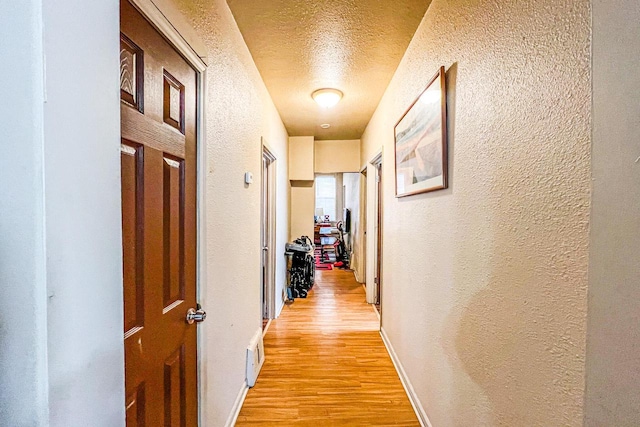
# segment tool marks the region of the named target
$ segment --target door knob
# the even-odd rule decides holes
[[[186,321],[188,324],[192,324],[195,322],[199,323],[204,321],[206,318],[206,311],[205,311],[198,306],[197,310],[193,308],[188,309],[186,316]]]

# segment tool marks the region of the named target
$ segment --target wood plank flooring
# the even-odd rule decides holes
[[[363,286],[357,283],[349,270],[317,271],[316,284],[307,299],[296,299],[293,305],[285,307],[279,319],[272,321],[265,337],[266,360],[255,387],[250,389],[235,425],[355,426],[380,425],[419,426],[418,421],[379,334],[379,321],[371,306],[366,303]]]

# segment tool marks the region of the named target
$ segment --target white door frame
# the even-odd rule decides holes
[[[267,244],[268,249],[267,268],[267,274],[268,278],[265,295],[266,301],[266,319],[274,319],[276,316],[276,298],[275,294],[276,290],[275,281],[276,260],[275,256],[276,240],[276,213],[275,209],[276,203],[276,193],[277,189],[276,184],[276,157],[269,148],[264,138],[262,138],[262,152],[261,161],[267,160],[267,180],[268,186],[267,190],[268,220],[268,234],[269,238]],[[264,188],[264,181],[265,177],[263,176],[264,168],[261,166],[261,193]],[[264,231],[263,227],[264,221],[261,221],[261,245]],[[261,211],[261,219],[265,213]],[[261,302],[261,312],[262,310],[262,300]],[[262,266],[262,259],[260,265]]]
[[[197,197],[196,219],[197,229],[197,243],[196,254],[197,258],[196,293],[197,301],[202,301],[204,294],[204,286],[207,277],[206,258],[206,206],[205,199],[207,162],[206,157],[206,145],[204,129],[206,85],[206,73],[207,65],[180,33],[183,24],[170,21],[165,11],[161,11],[151,0],[128,0],[184,58],[196,71],[197,87],[197,109],[196,114],[197,126],[196,130],[197,158],[197,187],[196,191]],[[202,424],[202,398],[204,394],[202,376],[202,351],[204,347],[203,342],[205,338],[202,332],[202,328],[197,327],[197,355],[198,399],[198,425]],[[185,33],[189,30],[183,29]]]
[[[375,301],[375,285],[374,280],[375,276],[376,254],[376,232],[375,227],[377,223],[377,197],[376,190],[377,186],[375,181],[377,176],[376,169],[376,165],[382,163],[383,155],[383,150],[376,153],[367,163],[366,168],[366,226],[365,276],[366,286],[366,301],[372,305]]]
[[[361,253],[359,255],[360,268],[361,276],[355,272],[357,281],[365,284],[365,291],[366,293],[367,271],[367,217],[368,195],[367,190],[368,186],[367,179],[367,172],[368,166],[366,165],[360,169],[360,180],[359,185],[360,191],[360,195],[359,199],[360,203],[359,226],[361,234],[359,238],[360,242],[360,249]]]

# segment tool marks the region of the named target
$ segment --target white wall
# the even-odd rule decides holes
[[[593,186],[589,264],[589,315],[587,340],[586,403],[585,426],[640,426],[640,261],[640,140],[640,103],[637,98],[640,91],[640,41],[637,24],[640,20],[640,4],[635,0],[620,0],[612,2],[593,1],[593,143],[592,164]]]
[[[4,5],[0,19],[0,55],[3,65],[0,69],[0,81],[4,82],[0,116],[4,118],[0,140],[0,151],[3,161],[0,170],[0,282],[0,425],[18,427],[45,426],[48,418],[47,350],[46,345],[47,330],[45,236],[44,228],[43,85],[42,8],[40,0],[31,0]]]
[[[124,424],[124,381],[120,161],[119,38],[119,6],[117,1],[89,2],[78,0],[62,0],[54,2],[44,2],[45,48],[46,57],[45,154],[46,223],[49,355],[50,425],[63,427],[100,426],[110,427]]]
[[[352,255],[350,264],[350,268],[354,271],[357,280],[364,281],[364,272],[362,268],[362,260],[361,255],[363,254],[362,245],[362,234],[360,228],[360,206],[361,200],[360,188],[362,175],[359,173],[345,173],[343,176],[343,182],[345,190],[345,208],[351,209],[351,230],[349,234]]]
[[[314,140],[313,136],[295,136],[289,138],[289,179],[292,181],[312,181],[314,178],[314,158],[315,154],[314,149]]]
[[[586,0],[527,0],[515,2],[433,0],[363,137],[363,160],[367,161],[384,145],[383,293],[382,324],[432,425],[440,427],[466,425],[581,425],[583,421],[591,169],[590,1]],[[393,126],[441,65],[447,66],[449,114],[450,187],[446,190],[399,199],[394,198]]]
[[[314,231],[315,199],[315,186],[314,181],[292,181],[290,207],[291,211],[290,232],[290,239],[293,240],[302,236],[307,236],[313,239]]]
[[[313,136],[295,136],[289,138],[289,178],[291,183],[290,202],[290,228],[289,235],[291,241],[302,236],[308,236],[313,238],[314,226],[315,191],[314,180],[315,176],[314,169],[315,145]]]
[[[314,172],[327,174],[332,173],[351,172],[355,172],[359,171],[360,161],[360,150],[361,140],[315,140],[314,149]]]
[[[12,83],[7,86],[7,130],[1,147],[9,150],[2,173],[8,173],[2,190],[13,193],[1,198],[11,204],[2,206],[2,263],[12,267],[1,269],[7,293],[0,299],[12,305],[2,308],[2,405],[0,419],[12,426],[124,426],[124,371],[122,341],[122,263],[121,254],[118,62],[118,2],[100,5],[70,0],[62,0],[53,5],[31,1],[14,4],[3,11],[2,39],[10,49],[4,59],[13,58],[13,67],[3,67],[3,81]]]
[[[288,135],[264,85],[225,0],[198,2],[187,0],[175,0],[175,4],[205,44],[207,51],[207,96],[205,127],[207,167],[206,174],[206,255],[207,281],[201,287],[201,301],[208,314],[207,321],[201,325],[201,376],[202,380],[201,411],[203,427],[224,425],[245,379],[246,347],[254,334],[261,327],[260,274],[261,247],[260,242],[260,182],[246,186],[242,178],[247,170],[259,178],[262,165],[261,137],[266,140],[276,159],[277,180],[276,233],[276,265],[277,301],[281,298],[285,275],[283,252],[289,229]]]

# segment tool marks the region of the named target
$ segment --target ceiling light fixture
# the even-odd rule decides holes
[[[317,90],[312,93],[312,97],[321,107],[328,108],[335,106],[342,98],[343,94],[340,90],[329,88],[326,88]]]
[[[327,129],[331,127],[331,125],[326,123],[325,124],[321,124],[320,127],[323,129]]]

